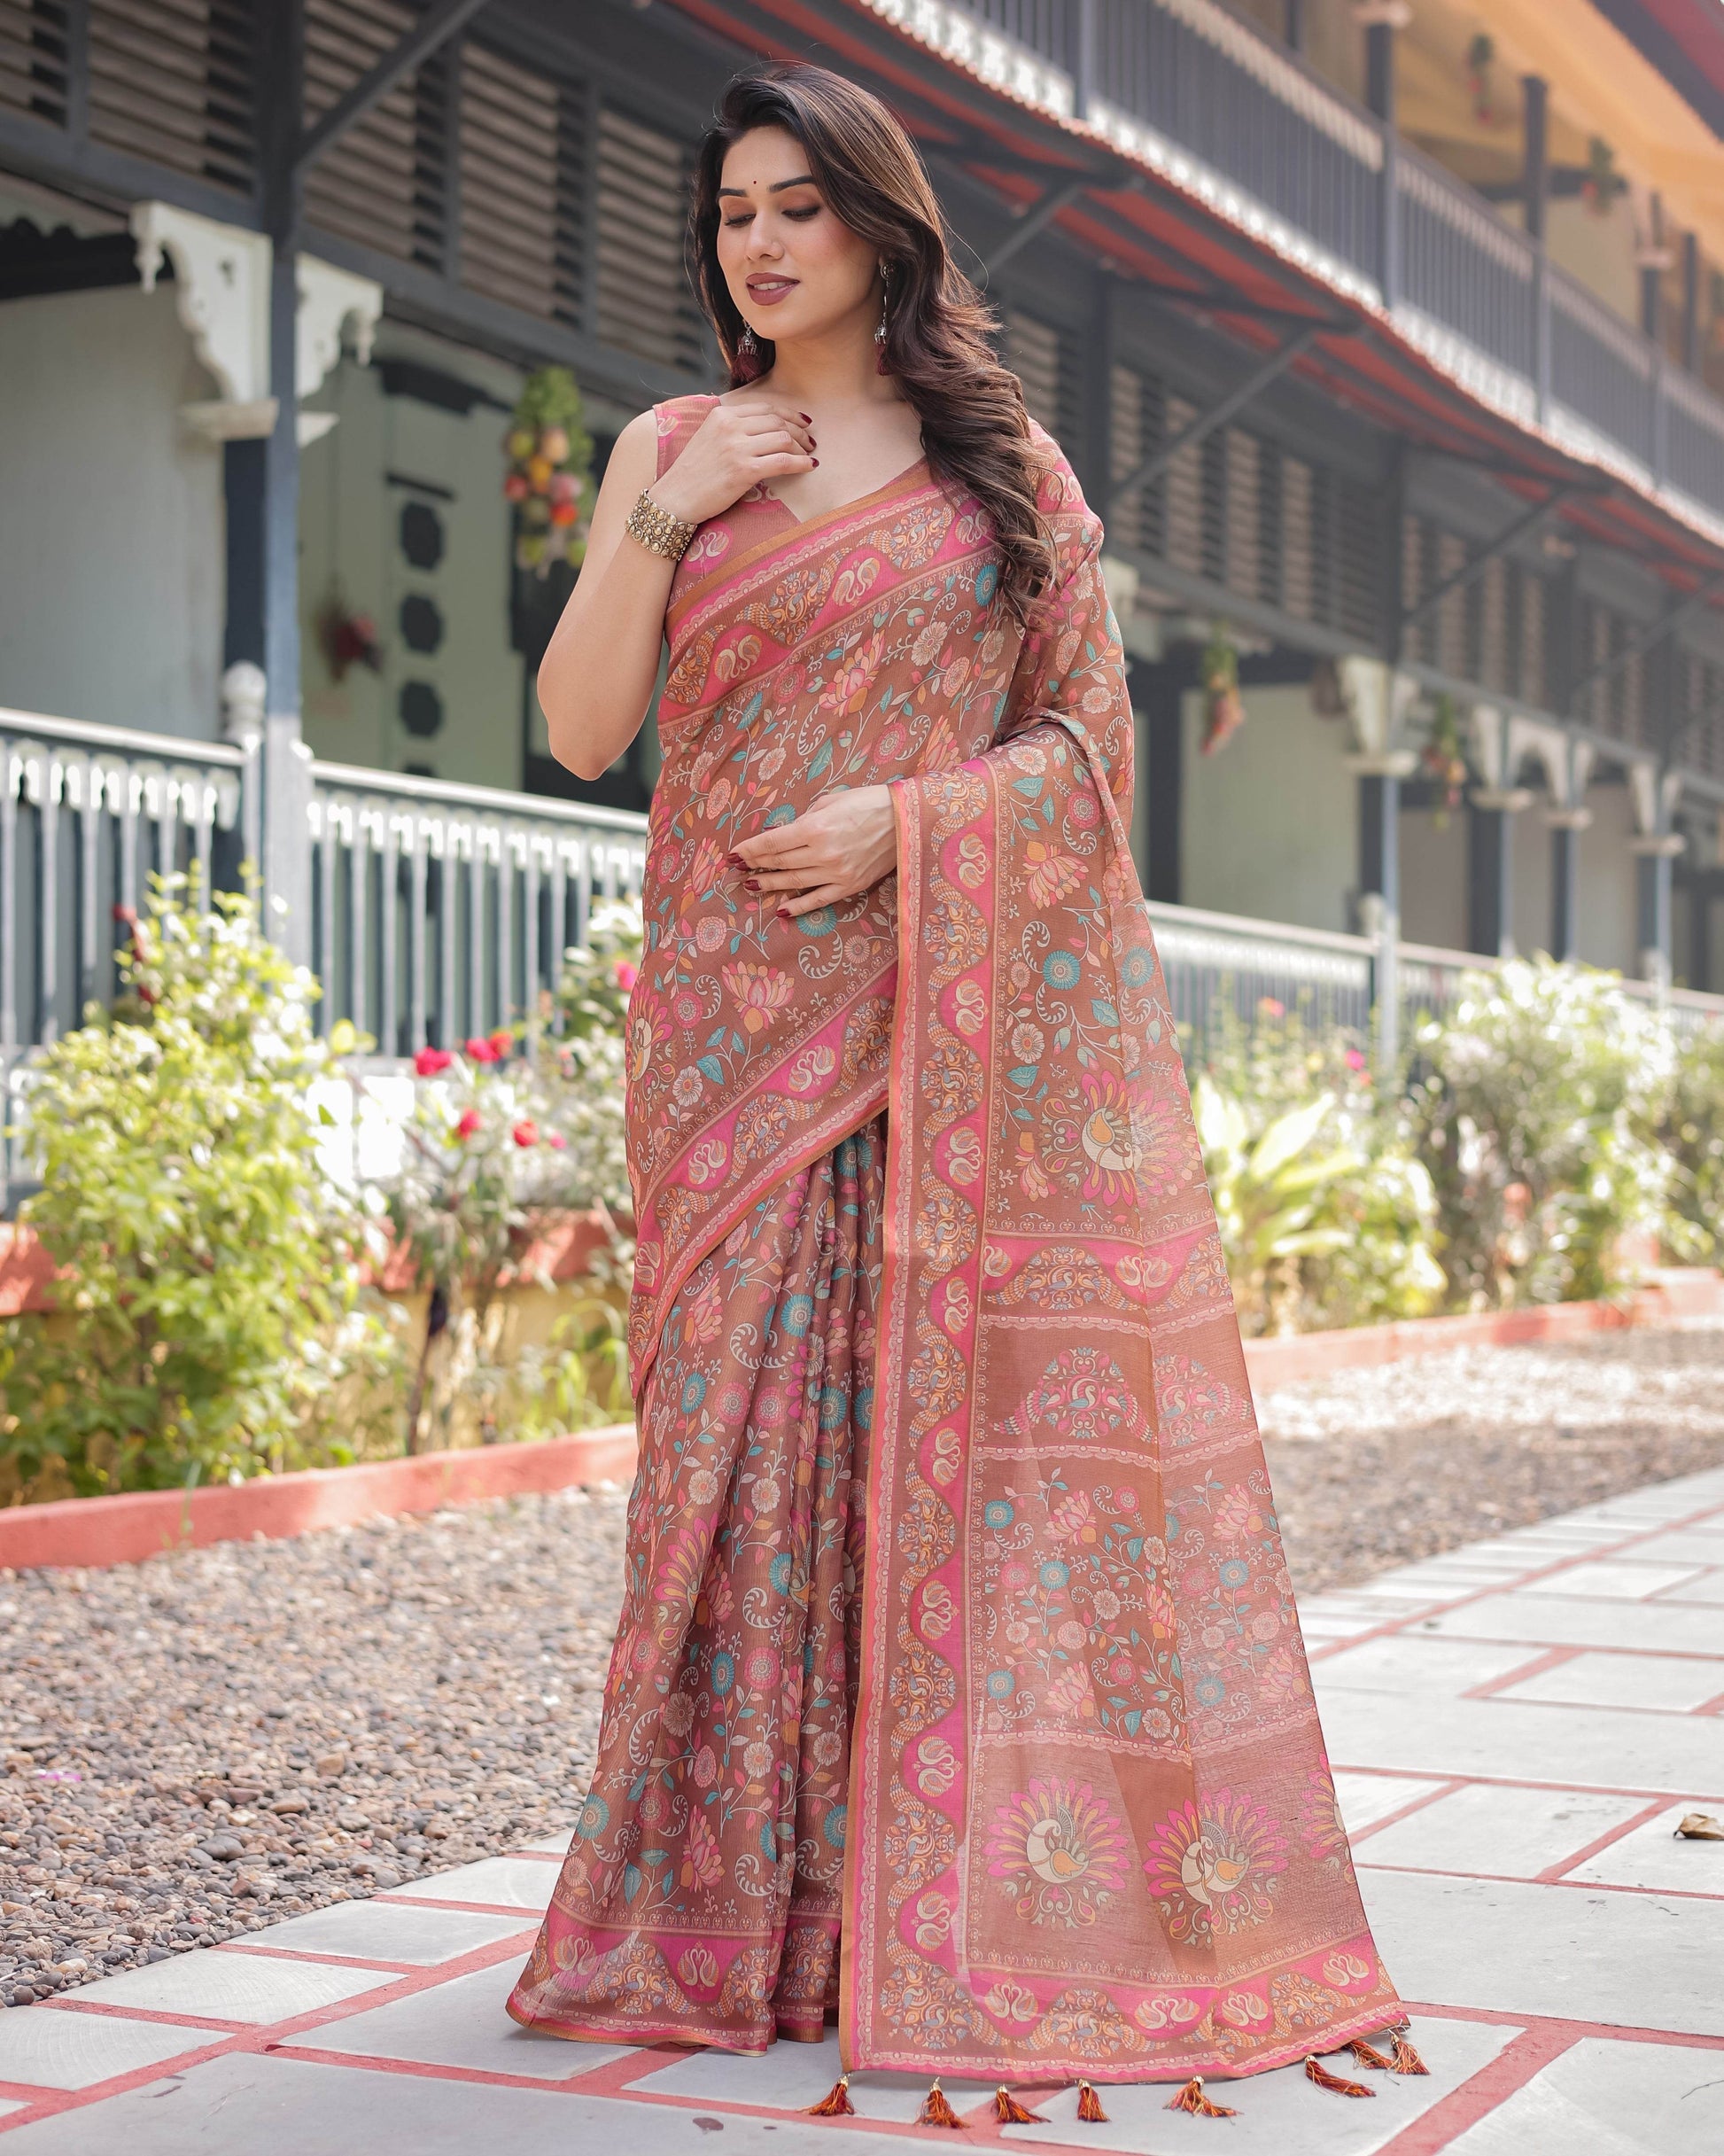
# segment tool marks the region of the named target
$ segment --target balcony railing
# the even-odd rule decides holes
[[[593,902],[641,891],[645,852],[645,815],[314,761],[311,813],[315,965],[323,985],[322,1024],[344,1016],[376,1038],[383,1055],[411,1055],[421,1045],[442,1045],[533,1013],[541,990],[554,986],[564,949],[584,940]]]
[[[1401,139],[1389,157],[1383,124],[1215,0],[969,0],[969,13],[1064,73],[1067,103],[1130,154],[1140,156],[1342,289],[1385,307],[1405,335],[1475,393],[1520,421],[1540,423],[1577,451],[1619,469],[1637,484],[1666,488],[1688,511],[1724,526],[1724,406],[1694,379],[1666,365],[1652,343],[1544,257],[1539,245],[1497,217],[1478,194]]]
[[[311,853],[309,954],[323,989],[319,1025],[350,1017],[390,1061],[531,1016],[570,945],[583,941],[594,904],[641,891],[648,819],[636,813],[312,761],[305,841]],[[237,749],[0,710],[0,1020],[8,1070],[115,989],[113,907],[138,905],[151,873],[205,865],[217,888],[237,887],[244,853],[258,848],[259,765]],[[1248,1031],[1268,998],[1322,1027],[1369,1036],[1389,1010],[1403,1042],[1421,1016],[1447,1008],[1461,973],[1495,963],[1477,955],[1151,903],[1173,1009],[1199,1059],[1212,1047],[1230,1009]],[[1667,998],[1681,1030],[1724,1016],[1724,998],[1674,991]],[[1626,992],[1652,999],[1651,985],[1627,980]]]

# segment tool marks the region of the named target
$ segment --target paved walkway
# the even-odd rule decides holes
[[[856,2119],[831,2122],[799,2115],[836,2077],[836,2046],[779,2045],[762,2061],[677,2049],[571,2045],[516,2030],[501,2009],[553,1879],[561,1841],[478,1863],[0,2015],[0,2156],[83,2156],[105,2147],[136,2156],[342,2156],[400,2147],[417,2156],[488,2156],[500,2145],[649,2156],[707,2147],[771,2156],[862,2156],[886,2140],[1123,2152],[1219,2149],[1255,2156],[1718,2156],[1724,2134],[1724,1844],[1673,1836],[1685,1810],[1724,1810],[1724,1470],[1648,1489],[1307,1601],[1304,1614],[1325,1724],[1377,1938],[1411,2012],[1429,2079],[1368,2075],[1376,2100],[1352,2102],[1312,2089],[1293,2068],[1223,2088],[1239,2115],[1224,2123],[1168,2113],[1166,2086],[1104,2089],[1108,2124],[1079,2124],[1069,2089],[1037,2101],[1045,2124],[998,2127],[989,2090],[953,2085],[967,2137],[912,2124],[925,2083],[887,2074],[855,2077]]]

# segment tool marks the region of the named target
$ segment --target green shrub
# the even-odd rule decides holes
[[[1667,1254],[1678,1263],[1714,1263],[1724,1252],[1724,1027],[1713,1022],[1699,1028],[1677,1044],[1672,1081],[1658,1136],[1670,1164],[1663,1240]]]
[[[567,951],[556,992],[546,1000],[523,1055],[514,1030],[468,1040],[459,1050],[425,1049],[415,1060],[419,1082],[400,1173],[386,1189],[391,1218],[431,1298],[406,1412],[409,1449],[451,1442],[465,1409],[474,1411],[483,1439],[611,1421],[629,1413],[622,1319],[627,1299],[634,1244],[617,1218],[632,1211],[625,1147],[623,1023],[641,943],[639,903],[615,902],[594,909],[587,944]],[[610,1218],[610,1241],[591,1259],[592,1287],[562,1319],[553,1343],[512,1353],[502,1286],[521,1275],[530,1250],[555,1216],[593,1210]]]
[[[1414,1092],[1420,1149],[1436,1183],[1450,1301],[1462,1309],[1576,1299],[1608,1293],[1624,1283],[1620,1239],[1660,1219],[1669,1165],[1657,1136],[1666,1117],[1674,1056],[1667,1020],[1622,993],[1616,976],[1541,958],[1464,976],[1449,1013],[1420,1027],[1417,1044],[1427,1071]]]
[[[264,938],[251,899],[218,892],[206,911],[193,884],[159,878],[120,961],[124,992],[111,1011],[91,1004],[83,1024],[45,1048],[29,1068],[20,1138],[43,1186],[19,1210],[66,1279],[52,1316],[16,1319],[5,1329],[4,1500],[69,1490],[82,1495],[227,1478],[353,1457],[353,1432],[328,1420],[331,1401],[386,1380],[386,1340],[378,1309],[361,1294],[365,1220],[321,1170],[322,1123],[307,1091],[332,1061],[308,1023],[315,984]]]
[[[1273,999],[1263,999],[1248,1025],[1227,1002],[1212,1017],[1204,1059],[1192,1089],[1200,1140],[1241,1321],[1248,1333],[1314,1330],[1426,1314],[1441,1302],[1445,1280],[1433,1255],[1437,1203],[1429,1174],[1415,1155],[1400,1088],[1378,1089],[1360,1039],[1342,1028],[1320,1029]]]

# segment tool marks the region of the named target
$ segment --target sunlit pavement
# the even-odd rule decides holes
[[[999,2126],[990,2086],[947,2084],[970,2144],[1153,2152],[1202,2147],[1263,2155],[1716,2156],[1724,2136],[1724,1843],[1674,1835],[1684,1812],[1724,1810],[1724,1469],[1647,1489],[1309,1600],[1303,1612],[1324,1717],[1377,1940],[1411,2012],[1428,2077],[1393,2077],[1330,2061],[1372,2087],[1368,2103],[1318,2091],[1294,2068],[1208,2090],[1239,2113],[1222,2121],[1168,2112],[1168,2085],[1102,2088],[1107,2123],[1078,2122],[1076,2090],[1016,2087],[1045,2122]],[[853,2119],[805,2116],[837,2076],[836,2045],[779,2044],[762,2060],[687,2050],[565,2043],[519,2031],[501,2010],[555,1873],[560,1841],[464,1866],[0,2015],[0,2132],[6,2156],[122,2150],[129,2156],[310,2156],[400,2148],[419,2156],[489,2156],[507,2145],[644,2156],[700,2148],[788,2156],[907,2137],[964,2145],[954,2133],[914,2123],[926,2079],[868,2073],[852,2077]]]

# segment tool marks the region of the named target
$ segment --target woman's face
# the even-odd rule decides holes
[[[731,147],[725,159],[718,188],[718,258],[736,307],[757,337],[780,341],[826,334],[851,316],[860,316],[871,332],[881,306],[878,250],[843,223],[823,200],[810,174],[807,155],[791,134],[774,127],[751,130]]]

